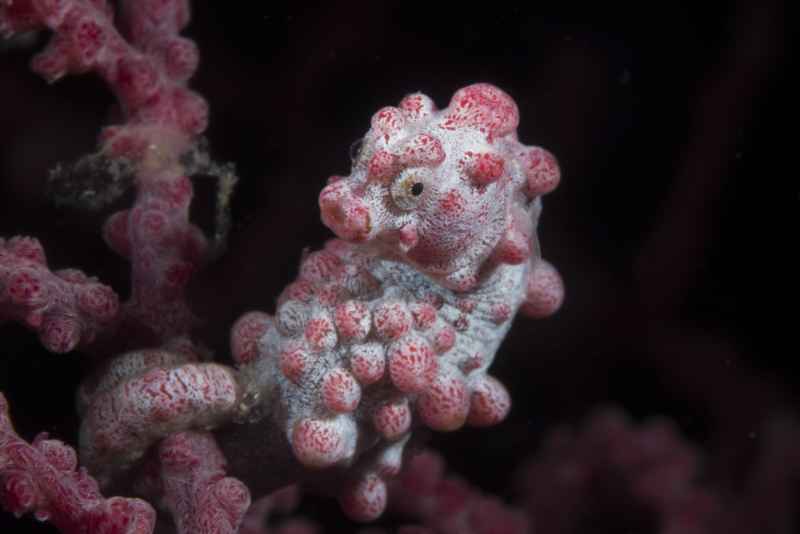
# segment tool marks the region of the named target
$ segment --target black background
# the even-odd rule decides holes
[[[521,111],[520,140],[550,149],[562,164],[562,186],[546,199],[539,232],[545,256],[561,270],[567,287],[567,301],[557,317],[537,322],[518,318],[492,369],[508,387],[516,405],[501,428],[434,436],[433,445],[445,453],[452,468],[489,492],[511,497],[510,475],[554,424],[579,420],[599,404],[618,403],[638,420],[657,413],[669,416],[706,452],[709,476],[724,481],[748,463],[762,421],[777,409],[796,409],[798,378],[793,366],[796,357],[798,188],[793,146],[796,127],[789,116],[790,27],[783,2],[593,3],[592,8],[570,0],[523,7],[501,2],[436,8],[429,2],[268,6],[258,2],[198,2],[187,34],[197,39],[204,60],[191,86],[208,98],[212,115],[208,135],[216,159],[236,162],[242,180],[234,202],[234,227],[227,255],[196,278],[191,292],[195,311],[206,320],[198,336],[224,356],[229,325],[247,309],[273,311],[274,299],[295,274],[302,248],[319,246],[331,235],[319,221],[316,198],[328,175],[349,171],[349,146],[367,130],[372,113],[419,89],[444,107],[455,89],[477,81],[493,82],[515,97]],[[126,264],[106,249],[98,234],[103,217],[53,208],[43,194],[48,169],[92,151],[98,130],[111,119],[112,98],[99,79],[72,76],[50,87],[26,69],[30,51],[16,49],[0,54],[0,235],[32,234],[42,240],[52,267],[79,267],[126,293]],[[86,366],[80,354],[51,355],[40,349],[36,337],[15,324],[0,326],[0,389],[8,396],[17,430],[28,440],[41,430],[75,444],[77,426],[72,397]],[[302,510],[324,522],[328,533],[349,528],[330,502],[310,500]],[[53,532],[29,519],[16,521],[1,513],[0,532]],[[212,182],[197,181],[197,221],[212,203]]]

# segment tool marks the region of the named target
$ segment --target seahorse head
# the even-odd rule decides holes
[[[516,132],[519,116],[516,104],[505,92],[489,84],[479,83],[461,89],[454,94],[447,108],[438,111],[431,99],[419,92],[406,96],[397,107],[386,107],[375,113],[349,176],[332,176],[320,195],[319,200],[323,222],[342,239],[365,244],[384,256],[411,264],[446,287],[458,291],[470,291],[496,264],[521,264],[536,254],[535,227],[540,207],[539,196],[556,188],[560,172],[553,156],[541,148],[525,146],[518,142]]]

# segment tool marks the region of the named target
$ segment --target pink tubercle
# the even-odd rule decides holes
[[[345,489],[340,498],[340,504],[346,515],[355,521],[364,522],[372,521],[380,517],[386,507],[387,501],[387,490],[386,483],[376,473],[368,473],[351,482]]]
[[[564,284],[557,270],[549,263],[540,259],[533,267],[528,278],[526,290],[526,297],[521,307],[521,311],[530,317],[541,318],[554,314],[562,305],[564,298]]]
[[[473,385],[468,418],[468,422],[471,426],[482,427],[495,425],[505,419],[511,407],[511,400],[507,389],[496,378],[487,375],[481,378]]]
[[[389,373],[393,384],[400,390],[407,393],[420,393],[426,389],[431,382],[435,374],[437,366],[433,351],[426,340],[416,335],[408,335],[393,344],[388,351]]]
[[[373,323],[377,334],[381,339],[388,340],[394,340],[400,338],[410,331],[412,323],[412,317],[404,303],[400,301],[389,301],[383,303],[376,307],[373,314]]]
[[[302,380],[309,366],[311,365],[312,359],[307,349],[299,343],[289,342],[281,351],[279,355],[279,364],[281,371],[286,378],[295,384],[299,384]]]
[[[527,180],[526,185],[526,194],[531,198],[549,193],[557,187],[561,178],[559,166],[554,156],[548,151],[539,147],[532,147],[522,155],[522,161]]]
[[[419,331],[425,331],[431,328],[435,323],[437,316],[436,309],[430,304],[423,302],[409,304],[409,309],[413,317],[415,326]]]
[[[380,133],[385,142],[387,142],[401,131],[405,125],[405,120],[400,109],[388,106],[381,109],[373,115],[371,122],[372,129]]]
[[[501,155],[489,152],[476,152],[468,151],[464,153],[464,158],[461,162],[467,175],[479,186],[485,186],[496,181],[503,175],[505,162]]]
[[[466,384],[459,374],[455,372],[444,372],[437,375],[425,391],[417,400],[416,409],[422,420],[429,428],[439,431],[452,431],[462,427],[469,413],[469,397]]]
[[[390,441],[394,441],[408,432],[411,424],[411,413],[407,399],[402,397],[395,400],[389,401],[381,405],[373,412],[372,421],[375,428],[384,438]]]
[[[456,333],[453,327],[445,323],[434,335],[433,340],[433,345],[435,350],[439,355],[447,352],[454,346],[456,338]]]
[[[386,364],[385,355],[385,350],[382,345],[375,343],[362,344],[352,347],[349,360],[351,372],[360,383],[366,385],[372,384],[380,380],[384,376]]]
[[[335,346],[337,341],[336,331],[332,320],[327,315],[318,315],[308,320],[305,329],[305,337],[308,342],[311,349],[317,351],[329,350]]]
[[[329,372],[323,379],[321,387],[321,394],[324,404],[329,410],[342,413],[351,412],[356,409],[361,398],[361,387],[351,373],[344,369],[340,368],[335,368]]]
[[[345,432],[334,420],[324,420],[305,418],[296,423],[291,434],[291,442],[294,453],[298,460],[307,467],[316,468],[322,468],[330,466],[344,459],[348,453]]]
[[[349,300],[337,306],[334,312],[334,322],[340,339],[350,342],[363,340],[369,332],[371,327],[371,316],[369,310],[365,304],[359,301]]]

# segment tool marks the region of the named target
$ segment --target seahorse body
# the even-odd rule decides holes
[[[403,447],[418,422],[435,430],[452,431],[467,423],[484,427],[502,421],[510,407],[509,395],[501,383],[486,372],[518,309],[545,317],[559,307],[564,293],[558,273],[540,258],[535,232],[543,195],[556,187],[560,174],[554,158],[542,148],[522,146],[516,138],[517,106],[507,94],[489,84],[476,84],[457,91],[448,107],[440,111],[422,94],[408,95],[397,108],[384,108],[375,114],[349,177],[332,177],[320,196],[322,219],[340,237],[302,259],[299,278],[282,292],[275,317],[254,311],[240,318],[232,332],[232,348],[244,388],[243,416],[254,420],[264,415],[284,429],[295,458],[311,469],[351,464],[355,473],[341,499],[343,507],[353,518],[364,520],[379,516],[386,504],[385,478],[400,471]]]

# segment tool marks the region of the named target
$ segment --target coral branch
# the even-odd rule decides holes
[[[158,449],[164,495],[163,500],[173,515],[179,534],[235,534],[250,504],[249,490],[237,479],[225,476],[225,460],[209,433],[184,432],[174,434],[163,440]]]
[[[134,163],[135,182],[138,192],[134,208],[113,214],[105,224],[104,235],[109,247],[132,261],[132,297],[124,307],[124,322],[148,342],[162,342],[171,337],[188,334],[193,318],[183,295],[188,280],[206,256],[208,243],[200,230],[189,222],[188,211],[192,196],[192,186],[180,158],[191,150],[207,124],[207,106],[204,99],[187,88],[186,83],[197,68],[198,52],[193,42],[177,34],[189,21],[189,3],[185,0],[152,0],[123,2],[121,14],[130,42],[114,26],[111,7],[105,0],[3,0],[0,4],[0,32],[8,35],[31,29],[50,29],[54,34],[46,49],[32,60],[32,69],[51,82],[71,73],[95,72],[104,79],[118,99],[125,119],[123,124],[105,128],[101,136],[103,154],[110,158],[123,158]]]
[[[150,445],[171,434],[192,428],[211,429],[221,422],[231,419],[240,399],[239,388],[233,370],[219,364],[191,362],[185,355],[161,348],[124,354],[113,360],[104,378],[88,398],[81,430],[81,456],[97,475],[108,475],[127,468],[142,457]]]
[[[205,99],[185,88],[185,82],[196,70],[198,55],[193,42],[176,35],[189,21],[189,6],[187,0],[153,0],[124,2],[123,13],[131,38],[129,43],[114,26],[112,9],[106,0],[1,0],[0,5],[0,33],[7,36],[30,30],[49,29],[54,34],[46,48],[32,60],[31,68],[52,83],[70,73],[96,72],[107,82],[119,100],[126,119],[126,125],[106,129],[103,136],[115,155],[140,156],[152,140],[153,131],[147,128],[156,126],[169,129],[186,137],[192,137],[202,132],[208,123]]]
[[[39,434],[30,445],[17,436],[12,426],[5,397],[0,393],[0,499],[6,509],[18,516],[32,511],[39,520],[51,522],[65,534],[76,534],[88,532],[99,534],[151,534],[155,524],[155,511],[143,500],[115,497],[106,499],[100,494],[97,482],[82,468],[77,470],[77,457],[75,451],[60,441],[48,439],[47,433]]]
[[[37,239],[22,237],[15,237],[6,241],[0,237],[0,320],[16,320],[38,332],[41,342],[48,350],[58,353],[68,352],[80,345],[89,345],[98,334],[113,323],[118,311],[118,297],[109,287],[75,269],[66,269],[52,272],[48,269],[44,250]]]
[[[192,196],[192,184],[177,161],[171,161],[164,167],[148,169],[149,162],[144,162],[137,175],[138,194],[135,206],[129,210],[120,211],[110,217],[104,227],[104,238],[111,248],[132,262],[132,292],[130,300],[124,304],[124,321],[135,331],[145,329],[143,337],[152,342],[162,342],[169,338],[188,334],[193,321],[193,316],[185,299],[185,289],[192,274],[204,259],[207,251],[207,242],[199,228],[189,222],[189,208]]]

